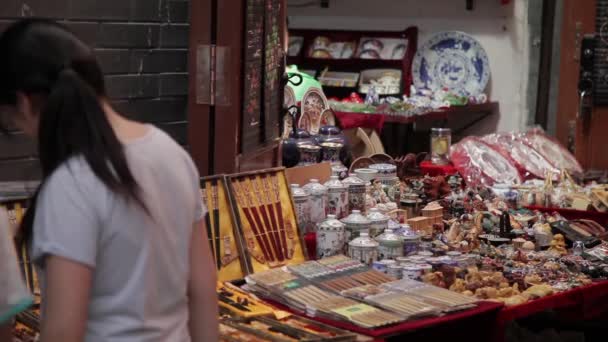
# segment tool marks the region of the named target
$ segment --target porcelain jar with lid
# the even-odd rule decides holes
[[[318,179],[310,179],[309,183],[303,186],[303,190],[304,189],[309,192],[310,196],[310,216],[311,222],[315,225],[321,222],[326,218],[327,204],[327,189],[324,185],[320,184]]]
[[[314,231],[314,226],[312,226],[310,216],[310,194],[306,190],[302,188],[297,184],[291,184],[291,191],[294,202],[295,208],[296,217],[298,226],[302,232],[307,233]]]
[[[393,186],[394,183],[394,179],[397,178],[397,169],[396,165],[385,163],[380,163],[378,164],[373,164],[369,165],[369,168],[377,171],[377,179],[381,181],[384,184]]]
[[[364,212],[365,210],[365,202],[366,186],[366,182],[361,179],[354,174],[349,174],[349,176],[342,181],[345,186],[346,184],[348,192],[349,211],[358,210]]]
[[[381,259],[394,259],[403,256],[403,247],[404,243],[403,238],[398,235],[394,233],[392,229],[386,228],[382,234],[378,235],[375,239],[379,244],[378,251],[378,257]]]
[[[383,232],[388,228],[388,224],[390,217],[384,214],[377,208],[371,208],[367,216],[370,221],[370,226],[369,235],[374,238]]]
[[[337,219],[342,219],[348,215],[348,198],[347,187],[339,180],[338,176],[335,175],[330,177],[330,180],[323,185],[327,188],[327,213],[336,215]]]
[[[317,145],[311,144],[302,144],[297,146],[300,154],[300,158],[297,166],[306,166],[316,164],[320,161],[321,147]]]
[[[345,249],[346,240],[345,239],[345,225],[337,219],[335,215],[329,214],[326,219],[317,226],[316,241],[317,239],[317,258],[322,258],[341,254]]]
[[[368,218],[363,215],[359,210],[352,210],[351,214],[341,220],[346,226],[346,237],[347,241],[351,241],[359,236],[360,232],[364,231],[369,234],[369,230],[371,222]]]
[[[395,234],[396,234],[402,238],[404,242],[403,249],[403,255],[406,256],[414,254],[418,252],[420,243],[421,243],[421,239],[419,235],[413,230],[411,228],[408,224],[402,224],[400,228],[396,230],[394,230]]]
[[[349,242],[348,255],[355,260],[359,260],[363,263],[371,266],[373,262],[378,260],[378,248],[379,244],[368,235],[367,231],[361,231],[360,236]]]

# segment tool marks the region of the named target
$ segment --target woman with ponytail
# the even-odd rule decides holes
[[[217,341],[217,300],[215,290],[215,269],[205,236],[204,217],[206,212],[199,195],[198,174],[188,154],[163,132],[152,126],[128,120],[113,109],[106,97],[103,74],[91,49],[65,27],[49,20],[27,19],[14,24],[0,35],[0,111],[15,123],[17,127],[37,140],[42,180],[21,227],[21,237],[28,244],[41,279],[42,309],[41,341],[121,341]]]

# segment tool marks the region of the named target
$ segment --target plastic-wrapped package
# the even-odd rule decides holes
[[[19,271],[15,248],[12,236],[9,232],[9,227],[8,214],[5,208],[0,207],[0,324],[8,320],[31,305],[32,299],[22,279],[21,271]]]
[[[527,179],[534,178],[538,178],[542,179],[546,178],[548,174],[551,174],[553,179],[559,178],[560,170],[552,165],[550,161],[529,145],[523,142],[518,133],[497,133],[484,136],[482,140],[490,145],[504,156],[512,161],[518,169],[523,177]]]
[[[540,129],[533,129],[518,137],[522,141],[533,148],[537,151],[556,168],[560,170],[564,169],[573,174],[583,174],[583,169],[574,156],[565,148],[552,138],[548,136]]]
[[[518,184],[522,183],[522,178],[514,164],[512,162],[479,138],[469,137],[462,140],[451,147],[450,157],[454,165],[468,185],[481,185],[489,187],[495,184]]]

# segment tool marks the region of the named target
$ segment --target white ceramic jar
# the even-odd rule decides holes
[[[296,217],[298,226],[302,232],[307,233],[314,231],[314,227],[311,225],[310,212],[310,194],[306,190],[302,188],[297,184],[291,184],[291,191],[294,202],[295,208]]]
[[[370,220],[370,226],[369,233],[370,237],[374,238],[383,232],[388,228],[388,224],[390,217],[384,214],[377,208],[371,208],[367,216],[368,220]]]
[[[313,225],[317,226],[316,225],[326,219],[327,211],[327,189],[324,185],[320,184],[318,179],[311,179],[303,188],[310,194],[310,198],[309,202],[310,206],[310,219]]]
[[[366,186],[366,182],[361,179],[354,174],[349,174],[349,176],[342,181],[348,190],[348,197],[349,209],[352,213],[353,210],[358,210],[365,213],[365,202]]]
[[[345,224],[346,228],[346,233],[345,233],[347,241],[350,241],[358,237],[362,231],[369,233],[371,221],[366,217],[358,210],[353,210],[351,214],[341,220]]]
[[[403,238],[394,233],[392,229],[386,228],[382,234],[378,235],[375,239],[379,244],[378,251],[378,257],[381,259],[394,259],[403,256],[403,247],[404,243]]]
[[[329,181],[327,181],[324,185],[327,189],[327,213],[336,215],[337,219],[342,219],[348,215],[348,198],[347,187],[339,180],[338,176],[331,176]]]
[[[337,219],[335,215],[329,214],[325,220],[318,225],[316,237],[317,243],[317,258],[322,258],[341,254],[345,249],[346,240],[345,239],[345,225]]]
[[[378,261],[378,242],[377,242],[370,238],[367,232],[364,231],[360,233],[360,236],[349,242],[349,246],[348,253],[350,257],[363,263],[368,265],[372,265],[374,261]]]

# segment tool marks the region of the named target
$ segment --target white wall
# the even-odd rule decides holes
[[[501,5],[499,0],[474,0],[474,11],[465,10],[465,0],[330,0],[330,8],[324,9],[318,6],[301,8],[292,5],[309,2],[308,0],[288,0],[288,14],[291,28],[343,29],[360,30],[400,30],[413,25],[419,27],[419,46],[435,32],[447,30],[459,30],[470,34],[476,38],[486,50],[489,58],[491,70],[491,79],[486,90],[491,100],[498,101],[500,106],[500,116],[497,127],[477,127],[473,133],[496,129],[500,131],[518,130],[524,127],[527,110],[526,99],[528,64],[528,54],[527,7],[526,0],[513,0],[507,5]]]

